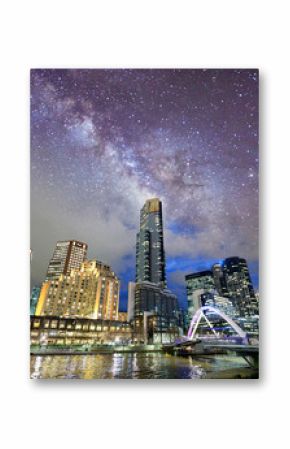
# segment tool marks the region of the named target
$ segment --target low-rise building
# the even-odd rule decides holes
[[[67,318],[48,316],[30,316],[31,325],[30,334],[32,346],[66,346],[70,347],[88,345],[93,345],[129,344],[132,340],[132,330],[130,324],[126,322],[111,320],[106,320],[79,318]]]

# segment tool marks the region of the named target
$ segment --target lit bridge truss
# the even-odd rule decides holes
[[[248,338],[246,333],[229,317],[222,311],[210,306],[204,306],[199,309],[196,312],[193,316],[190,325],[187,337],[192,341],[196,336],[198,327],[202,319],[204,319],[215,336],[218,338],[220,337],[214,328],[213,324],[210,321],[205,312],[209,312],[219,316],[219,317],[223,318],[245,343],[248,343]]]

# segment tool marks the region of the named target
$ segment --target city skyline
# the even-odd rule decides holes
[[[158,196],[163,203],[168,286],[177,296],[184,307],[186,299],[184,276],[191,272],[209,268],[215,263],[232,255],[248,259],[254,286],[258,286],[258,70],[33,70],[31,77],[31,167],[32,187],[31,196],[32,284],[42,283],[55,245],[58,240],[76,239],[88,243],[88,258],[97,258],[111,265],[121,280],[121,310],[127,302],[127,282],[135,279],[135,237],[139,222],[138,213],[146,199]]]

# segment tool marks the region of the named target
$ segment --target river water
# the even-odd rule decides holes
[[[210,378],[257,378],[257,371],[249,368],[245,360],[240,357],[233,357],[221,355],[197,357],[182,357],[170,355],[162,353],[154,353],[128,353],[77,355],[31,355],[31,378],[36,379],[187,379]]]

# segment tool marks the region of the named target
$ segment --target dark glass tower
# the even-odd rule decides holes
[[[162,211],[162,203],[157,197],[146,201],[140,213],[140,230],[137,234],[136,249],[136,282],[148,281],[158,285],[160,288],[166,288],[165,258],[163,232]]]
[[[226,296],[231,300],[237,311],[240,317],[244,317],[258,314],[258,305],[253,286],[248,267],[247,262],[245,259],[237,257],[232,257],[224,260],[223,265],[223,270],[227,293]]]
[[[212,270],[215,287],[217,291],[220,296],[227,296],[227,291],[224,274],[222,266],[220,263],[217,263],[212,266]]]
[[[177,298],[171,291],[166,288],[165,259],[163,235],[162,204],[158,198],[154,198],[146,201],[140,213],[140,230],[137,234],[136,247],[136,284],[130,288],[130,296],[129,300],[133,326],[134,330],[134,341],[141,343],[158,344],[173,342],[180,334],[180,329],[182,325],[182,321]],[[133,290],[134,288],[134,304],[132,307]]]
[[[207,271],[197,272],[189,274],[185,276],[187,296],[187,303],[188,307],[187,314],[187,320],[189,324],[194,314],[201,306],[201,294],[207,292],[213,291],[215,288],[213,276],[212,271],[208,270]]]

